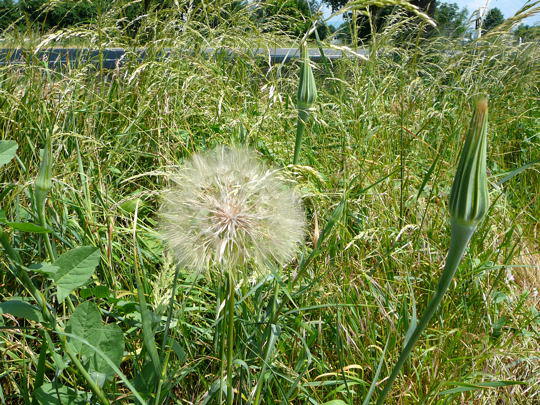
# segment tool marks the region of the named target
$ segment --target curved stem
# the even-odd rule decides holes
[[[442,300],[444,295],[448,288],[462,258],[469,241],[473,234],[476,227],[462,225],[454,222],[452,225],[450,246],[443,272],[439,280],[436,293],[431,299],[423,315],[401,353],[386,383],[384,388],[377,401],[377,405],[382,405],[401,369],[417,341],[427,326],[429,322],[435,313]]]

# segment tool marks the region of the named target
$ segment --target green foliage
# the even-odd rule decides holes
[[[301,192],[309,223],[305,244],[296,261],[263,277],[235,284],[232,373],[235,400],[258,404],[361,403],[372,393],[374,400],[433,293],[448,247],[448,195],[471,110],[469,98],[480,92],[490,94],[491,109],[487,166],[491,205],[439,309],[396,380],[385,403],[532,403],[538,371],[538,303],[533,294],[538,267],[537,233],[540,191],[537,85],[539,49],[534,42],[518,46],[496,33],[469,44],[439,36],[416,42],[416,22],[396,20],[375,35],[368,61],[350,57],[329,63],[311,63],[318,90],[312,119],[307,122],[301,165],[289,165],[294,139],[300,61],[270,66],[264,57],[254,57],[249,50],[290,44],[290,39],[266,26],[264,32],[247,11],[230,20],[214,9],[199,10],[179,15],[152,2],[135,35],[124,25],[125,9],[111,8],[97,24],[65,30],[58,41],[78,41],[88,47],[118,46],[134,49],[145,42],[148,57],[142,61],[129,52],[120,68],[107,71],[85,63],[56,73],[36,62],[0,68],[0,138],[17,141],[16,157],[0,168],[0,302],[2,307],[0,337],[1,396],[6,403],[72,401],[106,404],[112,402],[164,404],[218,402],[223,379],[221,343],[226,330],[225,282],[177,268],[158,237],[160,194],[168,185],[167,173],[194,153],[221,144],[246,143]],[[40,215],[33,191],[50,140],[50,179]],[[83,257],[69,265],[64,261],[82,246],[94,261],[82,267]],[[56,35],[29,37],[26,46],[50,46]],[[31,224],[51,230],[47,233],[22,232],[7,223]],[[199,51],[206,47],[237,50],[236,58]],[[59,302],[55,277],[69,277]],[[400,41],[402,28],[411,34],[405,48]],[[187,50],[164,58],[163,51],[170,48]]]
[[[514,31],[514,36],[519,39],[525,42],[536,42],[540,41],[540,25],[535,25],[531,26],[526,24],[520,24]]]
[[[407,16],[418,16],[421,12],[426,17],[432,17],[435,12],[436,2],[428,0],[412,0],[408,1],[398,0],[378,0],[360,1],[338,0],[326,0],[325,2],[335,10],[345,6],[349,6],[358,12],[350,11],[345,14],[345,21],[340,27],[342,40],[350,40],[352,37],[351,33],[356,29],[356,37],[361,40],[369,40],[373,34],[382,30],[385,25],[391,23],[391,17],[396,11],[405,10]],[[429,28],[428,32],[432,31]]]
[[[17,142],[10,140],[0,140],[0,168],[8,163],[15,157],[18,146]]]
[[[89,399],[87,394],[83,391],[75,390],[57,383],[45,383],[34,392],[34,397],[39,405],[83,405],[88,404]]]
[[[491,30],[504,22],[505,18],[499,8],[491,8],[487,13],[484,18],[482,26],[482,31],[487,32]]]
[[[83,246],[69,251],[60,256],[52,265],[58,269],[53,273],[49,273],[49,277],[53,280],[56,287],[58,300],[61,302],[75,289],[83,285],[90,277],[99,263],[100,258],[100,254],[97,248],[89,246]]]
[[[261,3],[257,10],[257,19],[262,23],[287,35],[295,37],[299,37],[308,31],[311,26],[310,10],[308,2],[304,0],[268,0]]]
[[[108,2],[104,0],[94,0],[84,1],[70,0],[61,2],[46,0],[19,0],[18,5],[20,11],[28,21],[41,25],[44,29],[55,28],[63,28],[75,25],[92,22],[97,16],[99,11],[104,10]]]
[[[81,356],[90,374],[102,385],[106,378],[112,377],[115,373],[103,356],[106,356],[112,363],[118,367],[123,357],[124,349],[123,331],[116,324],[103,324],[99,310],[95,305],[89,302],[84,302],[77,307],[71,316],[66,326],[66,332],[74,336],[67,340],[77,354]],[[95,351],[98,349],[101,353]]]
[[[13,0],[0,0],[0,31],[8,28],[22,18],[22,15],[18,6]]]
[[[51,232],[50,230],[46,228],[32,223],[16,222],[6,222],[5,225],[12,229],[24,232],[35,233],[47,233]]]
[[[31,320],[37,322],[43,321],[43,318],[40,309],[24,301],[14,299],[0,303],[0,314],[8,314],[12,315],[16,317]]]
[[[437,33],[440,35],[452,38],[457,38],[462,36],[467,30],[468,12],[466,8],[461,9],[456,3],[437,3],[433,17],[437,24]]]

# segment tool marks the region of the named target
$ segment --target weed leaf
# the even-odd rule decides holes
[[[83,405],[89,403],[88,393],[80,391],[76,391],[60,384],[50,383],[45,383],[34,392],[34,398],[39,404],[46,405]]]
[[[12,229],[30,233],[49,233],[52,231],[44,227],[32,223],[12,222],[7,222],[6,225]]]
[[[69,251],[60,256],[53,264],[55,266],[59,268],[57,272],[51,275],[57,287],[57,291],[58,301],[61,302],[75,289],[83,285],[91,276],[99,263],[100,257],[100,253],[97,248],[89,246],[83,246]]]
[[[12,160],[15,157],[18,146],[17,142],[10,140],[2,140],[0,143],[0,167],[4,166]]]
[[[482,382],[471,384],[472,383],[456,382],[451,382],[447,384],[457,385],[458,387],[447,390],[441,392],[437,395],[446,395],[460,393],[470,391],[492,388],[504,387],[514,385],[526,385],[526,383],[519,381],[490,381],[486,382]]]
[[[93,347],[97,348],[117,366],[120,364],[123,355],[124,347],[123,333],[117,325],[112,324],[106,325],[102,322],[101,315],[95,304],[88,302],[84,302],[77,307],[67,324],[68,332],[88,342],[91,346],[85,344],[81,341],[74,339],[69,340],[71,347],[84,358],[88,360],[89,371],[101,385],[105,382],[106,377],[114,375],[114,371],[103,357],[97,355]]]
[[[42,315],[38,308],[26,302],[18,300],[11,300],[0,303],[0,314],[10,314],[18,318],[22,318],[38,322],[44,321]]]

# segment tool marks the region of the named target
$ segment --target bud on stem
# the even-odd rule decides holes
[[[310,116],[310,112],[317,97],[317,92],[315,79],[312,71],[308,54],[305,44],[301,44],[301,54],[302,62],[300,74],[299,85],[297,93],[297,107],[298,111],[297,128],[294,153],[293,164],[297,164],[302,143],[303,136],[305,132],[305,126]]]
[[[472,119],[461,155],[451,191],[449,205],[452,220],[458,223],[469,226],[476,226],[484,217],[489,204],[487,186],[486,167],[488,111],[487,97],[481,96],[475,100],[475,107]]]
[[[450,196],[449,206],[451,217],[451,241],[444,269],[439,279],[437,289],[410,337],[407,341],[382,391],[377,400],[377,405],[382,405],[393,384],[414,346],[436,312],[450,284],[461,261],[470,240],[478,224],[484,217],[488,207],[488,197],[486,167],[487,131],[487,97],[481,96],[475,100],[475,108],[465,143],[462,149]]]
[[[35,206],[40,223],[40,225],[46,228],[47,224],[45,212],[45,207],[47,196],[52,186],[52,154],[51,135],[47,135],[45,147],[42,151],[40,167],[37,179],[36,178],[34,190]],[[55,258],[54,252],[48,233],[44,233],[43,237],[49,258],[52,262]]]
[[[39,217],[42,219],[42,212],[44,208],[48,192],[50,191],[52,184],[52,156],[51,137],[48,135],[44,149],[42,150],[40,166],[38,176],[35,182],[34,194],[35,198],[36,209]]]

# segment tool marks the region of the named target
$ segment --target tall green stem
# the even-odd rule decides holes
[[[134,248],[133,254],[134,260],[134,270],[137,288],[137,293],[141,315],[143,339],[145,347],[151,360],[156,380],[154,382],[156,385],[156,392],[160,380],[162,369],[161,364],[161,360],[159,356],[153,331],[151,315],[146,302],[143,281],[139,264],[139,257],[136,230],[138,215],[138,202],[135,209],[133,225],[133,234],[132,232]]]
[[[410,354],[415,344],[427,326],[442,301],[443,297],[449,286],[463,256],[466,248],[475,230],[476,226],[468,226],[453,222],[452,226],[450,248],[446,259],[446,263],[438,284],[436,292],[429,303],[426,310],[406,344],[399,357],[386,384],[377,401],[377,405],[382,405],[401,369]]]
[[[228,325],[227,348],[227,405],[233,405],[233,393],[232,370],[234,342],[234,311],[235,303],[234,282],[231,270],[228,273],[228,309]]]
[[[167,314],[167,318],[162,341],[161,348],[161,352],[165,354],[166,344],[167,346],[168,335],[172,318],[173,308],[175,300],[177,283],[178,280],[179,268],[178,264],[175,268],[175,270],[172,288],[171,295],[168,306]],[[168,359],[168,351],[162,361],[162,368],[158,384],[156,395],[156,403],[159,403],[164,379],[165,379],[167,371]]]
[[[258,405],[260,400],[260,396],[264,382],[264,378],[268,364],[271,349],[274,347],[271,341],[272,331],[272,327],[275,323],[277,318],[278,311],[276,311],[277,307],[277,303],[279,291],[279,284],[276,280],[275,282],[272,305],[272,313],[271,317],[269,321],[268,336],[264,353],[263,362],[261,369],[260,375],[257,383],[256,390],[254,397],[253,405]]]
[[[302,109],[298,111],[297,127],[295,145],[293,161],[293,164],[298,164],[299,156],[303,138],[305,130],[306,123],[309,117],[308,111]]]

